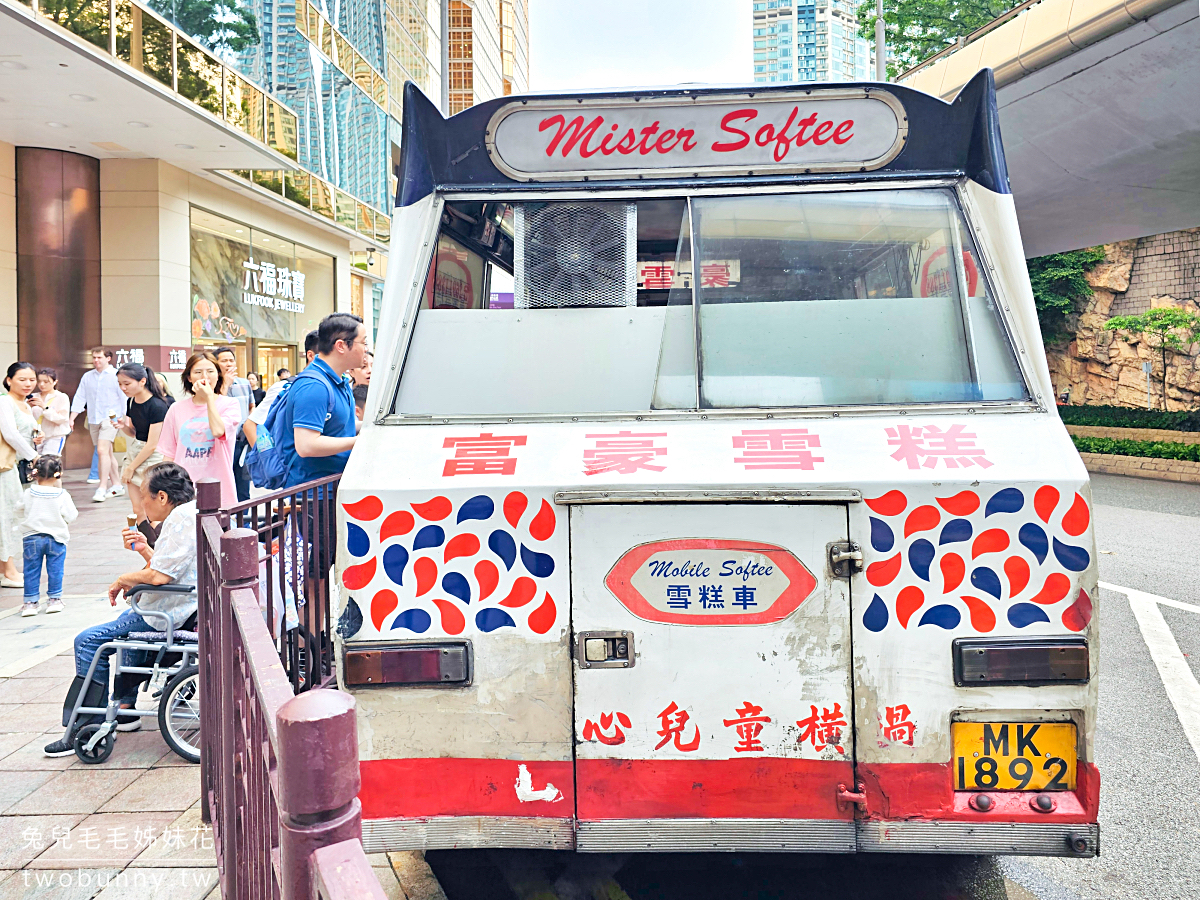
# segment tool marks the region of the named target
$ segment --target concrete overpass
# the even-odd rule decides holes
[[[1200,9],[1195,0],[1030,0],[900,77],[901,83],[950,100],[978,69],[991,66],[996,75],[1002,132],[1026,253],[1029,257],[1200,225]]]

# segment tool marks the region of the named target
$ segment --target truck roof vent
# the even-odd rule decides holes
[[[515,211],[515,308],[618,307],[636,305],[636,257],[637,235],[636,203],[618,202],[581,203],[525,203],[517,205]]]

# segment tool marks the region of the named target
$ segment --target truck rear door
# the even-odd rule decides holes
[[[849,584],[830,573],[829,545],[848,540],[847,507],[839,504],[598,503],[571,506],[570,519],[578,849],[585,850],[685,849],[854,851],[854,805],[837,803],[838,785],[853,786],[854,745]]]

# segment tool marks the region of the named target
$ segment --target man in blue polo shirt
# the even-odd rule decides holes
[[[281,411],[282,438],[279,449],[288,466],[286,486],[291,487],[316,479],[340,473],[344,470],[356,439],[356,420],[352,384],[346,374],[348,370],[361,367],[366,349],[366,330],[360,317],[345,313],[333,313],[322,320],[317,331],[317,354],[312,363],[296,377],[284,397],[284,407]]]

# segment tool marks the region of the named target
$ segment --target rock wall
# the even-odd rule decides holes
[[[1117,332],[1104,330],[1104,324],[1123,306],[1138,262],[1139,293],[1148,292],[1149,302],[1138,302],[1144,308],[1174,307],[1200,312],[1195,297],[1177,298],[1164,291],[1158,294],[1147,281],[1155,270],[1142,262],[1157,254],[1142,251],[1163,235],[1104,245],[1105,258],[1086,276],[1094,294],[1067,323],[1075,338],[1046,348],[1051,375],[1060,403],[1066,393],[1070,404],[1109,405],[1140,407],[1147,406],[1147,378],[1141,366],[1148,361],[1151,365],[1150,390],[1152,407],[1162,409],[1162,353],[1141,337],[1122,338]],[[1167,353],[1167,408],[1171,410],[1191,409],[1200,404],[1200,345],[1194,343],[1186,353]]]

